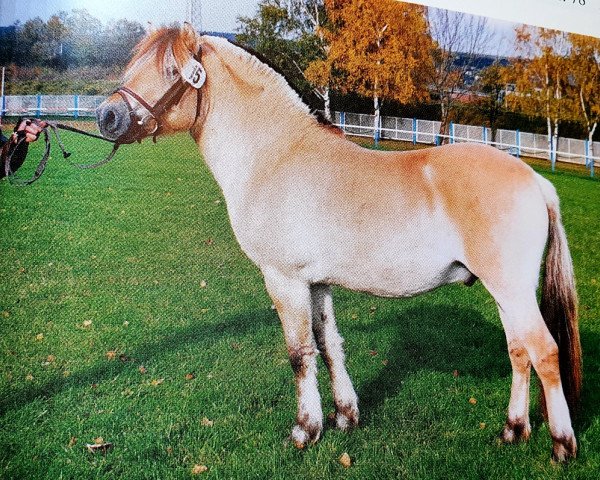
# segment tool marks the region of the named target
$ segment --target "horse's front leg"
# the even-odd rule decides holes
[[[335,418],[337,427],[343,430],[347,430],[357,425],[359,417],[358,399],[345,366],[345,358],[343,348],[343,340],[338,331],[335,320],[331,287],[327,285],[313,285],[311,289],[312,299],[313,329],[318,347],[329,372],[336,410]]]
[[[296,389],[298,405],[296,424],[293,428],[291,437],[296,447],[301,448],[310,443],[316,442],[321,434],[323,423],[323,417],[317,379],[317,364],[316,359],[318,352],[313,335],[312,324],[311,301],[310,285],[300,280],[290,278],[273,269],[263,269],[267,289],[277,309],[282,325],[291,366],[295,376]]]

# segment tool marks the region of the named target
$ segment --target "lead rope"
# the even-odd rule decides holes
[[[30,185],[40,178],[44,172],[50,156],[51,146],[48,129],[51,129],[54,134],[64,159],[72,166],[81,169],[90,169],[99,167],[109,162],[113,159],[120,144],[101,136],[60,123],[51,122],[47,122],[47,126],[42,130],[45,138],[45,151],[32,177],[28,179],[23,179],[19,177],[12,171],[10,166],[13,155],[18,148],[25,140],[25,135],[22,133],[18,133],[19,138],[17,142],[10,150],[4,164],[5,174],[11,184],[17,186],[26,186]],[[90,164],[80,164],[67,160],[72,154],[66,150],[57,129],[62,129],[99,139],[113,143],[113,149],[106,158],[98,162]]]

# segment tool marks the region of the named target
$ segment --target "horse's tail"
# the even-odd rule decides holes
[[[577,411],[582,385],[582,356],[578,323],[578,300],[575,285],[573,265],[564,228],[562,224],[558,197],[552,184],[541,176],[537,175],[539,184],[546,202],[549,220],[548,239],[540,309],[545,322],[558,345],[560,372],[563,389],[572,417]],[[548,416],[542,389],[541,400],[544,416]]]

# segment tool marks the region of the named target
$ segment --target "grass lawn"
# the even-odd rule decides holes
[[[240,251],[229,226],[224,199],[189,137],[179,136],[122,148],[114,162],[92,172],[73,169],[63,162],[56,147],[45,176],[30,188],[16,188],[0,181],[0,478],[146,479],[210,478],[345,479],[598,478],[600,463],[600,183],[575,172],[544,174],[557,186],[576,271],[580,301],[585,380],[582,414],[574,424],[580,447],[578,459],[565,466],[550,463],[551,439],[537,411],[536,386],[532,395],[532,437],[530,443],[512,446],[498,445],[496,438],[504,422],[510,387],[510,365],[494,301],[482,287],[449,286],[411,300],[387,300],[335,289],[338,324],[345,339],[349,371],[360,397],[361,427],[348,434],[327,427],[319,444],[300,452],[286,441],[295,417],[295,389],[281,330],[258,271]],[[111,149],[104,143],[63,135],[78,161],[97,161]],[[325,413],[334,409],[326,373],[321,363],[320,378]],[[101,439],[114,445],[106,452],[89,453],[85,446]],[[353,464],[346,469],[337,461],[345,451]],[[41,145],[33,146],[30,162],[39,158]],[[194,474],[197,465],[206,465],[207,472]]]

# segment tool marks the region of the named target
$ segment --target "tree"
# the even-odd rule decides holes
[[[131,52],[145,34],[145,30],[139,22],[121,19],[111,23],[105,28],[99,41],[98,62],[104,66],[125,66],[131,56]]]
[[[568,42],[566,33],[548,29],[523,25],[516,29],[516,36],[517,50],[525,56],[514,63],[512,68],[508,73],[509,79],[515,86],[515,91],[508,99],[512,107],[528,115],[537,116],[541,113],[545,116],[547,125],[548,145],[549,156],[553,162],[556,158],[558,137],[560,121],[573,118],[573,103],[566,94],[569,81],[569,74],[567,58],[568,52]]]
[[[467,80],[468,75],[473,69],[478,54],[485,50],[494,36],[488,26],[488,22],[486,18],[440,9],[430,8],[428,14],[428,23],[430,33],[435,43],[432,49],[432,54],[434,68],[430,70],[431,74],[428,80],[434,98],[439,102],[441,113],[441,120],[440,135],[447,135],[450,115],[461,94],[468,89]]]
[[[289,0],[262,0],[259,4],[257,14],[253,17],[238,17],[240,25],[236,40],[266,57],[273,66],[285,76],[292,85],[304,97],[313,91],[313,87],[303,74],[309,63],[320,56],[322,51],[318,38],[312,30],[310,18],[304,13],[312,6],[318,7],[320,2],[316,0],[308,0],[290,3]]]
[[[491,141],[495,142],[497,126],[497,122],[503,111],[503,103],[505,94],[504,67],[497,62],[481,71],[476,84],[478,91],[485,95],[478,103],[479,108],[486,117],[490,129],[492,133]]]
[[[428,34],[424,7],[392,0],[325,0],[329,23],[323,34],[328,45],[327,60],[318,60],[309,71],[312,78],[319,79],[322,84],[334,81],[335,86],[343,92],[354,92],[372,98],[375,116],[374,128],[377,133],[380,126],[380,111],[383,102],[388,99],[405,103],[425,99],[428,94],[423,78],[430,65],[429,53],[433,45]]]
[[[594,156],[593,147],[593,137],[600,119],[600,39],[576,34],[569,34],[569,40],[571,44],[571,50],[568,62],[568,68],[572,82],[573,95],[579,117],[585,126],[588,139],[590,156]]]
[[[98,19],[94,17],[85,9],[75,9],[68,13],[63,13],[65,23],[69,30],[68,40],[69,48],[67,53],[69,64],[77,66],[90,66],[99,63],[100,49],[99,44],[103,35],[103,25]]]

